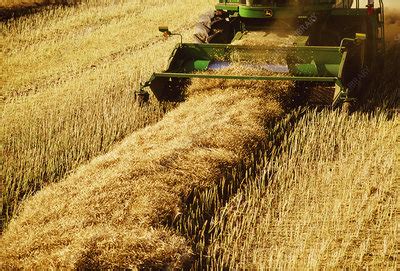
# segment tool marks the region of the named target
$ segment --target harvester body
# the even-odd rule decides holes
[[[359,0],[219,0],[212,15],[202,20],[196,28],[195,43],[179,43],[172,53],[166,71],[159,73],[154,73],[148,82],[142,83],[141,92],[148,86],[159,101],[178,101],[184,99],[184,87],[193,78],[213,78],[247,80],[294,80],[300,89],[324,89],[328,95],[330,105],[337,106],[356,97],[362,83],[358,78],[361,72],[371,69],[376,59],[384,51],[383,4],[381,0],[376,8],[368,2],[365,8],[361,8]],[[213,70],[228,67],[233,64],[272,72],[270,76],[257,75],[245,76],[239,74],[230,74],[212,73]],[[309,99],[307,103],[326,103]],[[168,30],[168,34],[174,34]]]

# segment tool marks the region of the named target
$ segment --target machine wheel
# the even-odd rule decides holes
[[[349,115],[347,114],[350,114],[353,107],[353,105],[352,101],[344,101],[341,109],[341,113]]]
[[[142,90],[135,93],[135,100],[137,104],[141,107],[147,105],[149,102],[149,93],[145,91]]]
[[[223,15],[216,12],[213,15],[205,14],[200,17],[200,22],[196,24],[194,32],[194,38],[195,42],[200,43],[229,43],[230,24]]]

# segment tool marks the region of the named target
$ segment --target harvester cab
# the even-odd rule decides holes
[[[219,0],[215,7],[215,11],[210,15],[204,15],[196,26],[194,35],[195,43],[186,43],[180,42],[172,52],[167,69],[163,72],[153,74],[149,80],[141,84],[137,97],[145,96],[149,87],[158,101],[182,101],[185,87],[192,78],[212,78],[246,80],[287,80],[294,81],[302,103],[320,105],[327,105],[335,107],[351,102],[359,96],[367,74],[372,68],[376,60],[384,51],[384,19],[383,1],[379,0],[377,6],[372,0],[343,0]],[[213,70],[234,65],[252,66],[271,72],[270,76],[258,75],[246,76],[239,74],[224,74],[212,72]],[[167,36],[180,34],[171,32],[166,26],[158,29]]]

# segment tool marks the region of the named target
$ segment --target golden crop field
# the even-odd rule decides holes
[[[160,104],[152,99],[149,105],[141,107],[134,103],[134,93],[142,80],[163,69],[177,40],[174,36],[166,41],[157,30],[160,24],[183,34],[184,40],[189,41],[199,16],[212,9],[214,1],[176,0],[159,1],[119,0],[88,0],[74,6],[58,6],[1,24],[1,110],[2,184],[0,269],[112,269],[116,268],[255,269],[327,269],[347,268],[398,269],[400,260],[398,239],[399,203],[400,120],[398,111],[400,92],[400,44],[396,41],[397,12],[387,13],[391,25],[387,27],[389,42],[384,68],[372,75],[363,108],[349,116],[336,111],[302,108],[286,113],[281,102],[291,96],[292,84],[248,81],[194,80],[187,90],[187,101],[180,104]],[[233,72],[250,75],[259,71],[238,69]]]
[[[283,269],[287,270],[345,268],[355,269],[360,267],[375,269],[396,270],[399,266],[398,224],[400,219],[398,191],[400,187],[398,172],[399,163],[400,123],[399,118],[387,118],[386,114],[378,112],[374,115],[354,114],[350,117],[334,112],[310,112],[296,124],[290,138],[285,138],[280,154],[273,157],[267,156],[248,185],[235,196],[220,213],[216,221],[209,252],[213,268],[227,267],[234,270],[243,269]]]
[[[164,52],[172,49],[176,41],[171,40],[164,42],[157,33],[157,25],[166,23],[190,6],[197,6],[199,10],[204,10],[208,5],[189,2],[185,7],[174,1],[166,2],[160,7],[161,1],[153,1],[153,6],[149,2],[145,8],[136,2],[128,2],[124,4],[85,6],[66,9],[60,8],[54,11],[35,15],[29,18],[2,25],[4,36],[2,50],[4,56],[2,64],[2,117],[4,165],[2,218],[6,220],[17,205],[19,200],[32,191],[37,191],[44,183],[56,181],[77,165],[107,150],[111,144],[121,139],[134,130],[157,120],[163,113],[162,109],[155,106],[144,111],[138,109],[132,101],[134,91],[138,86],[138,78],[149,76],[153,69],[160,69],[169,55]],[[171,22],[171,27],[188,32],[196,18],[188,18],[175,23]],[[154,32],[141,32],[141,24],[148,24],[153,27]],[[141,16],[134,16],[137,12]]]

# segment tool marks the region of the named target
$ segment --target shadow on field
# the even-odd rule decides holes
[[[400,43],[400,10],[398,9],[385,9],[385,31],[386,41],[389,45],[393,44]]]
[[[78,0],[43,0],[45,1],[40,1],[27,4],[24,4],[7,7],[0,7],[0,22],[6,22],[11,19],[16,19],[20,17],[34,14],[40,12],[44,10],[53,8],[59,6],[73,6],[78,4],[81,2]]]
[[[367,81],[363,88],[362,96],[360,100],[360,109],[363,111],[373,111],[377,109],[383,109],[394,112],[400,112],[400,81],[397,79],[400,78],[400,9],[386,8],[385,11],[385,35],[386,49],[384,55],[377,60],[373,68],[366,73]]]
[[[362,107],[367,111],[378,109],[386,109],[399,112],[400,108],[400,81],[397,79],[400,78],[400,41],[396,44],[388,45],[385,53],[383,59],[379,59],[378,63],[374,69],[368,73],[369,81],[366,86],[364,94],[361,100]]]

